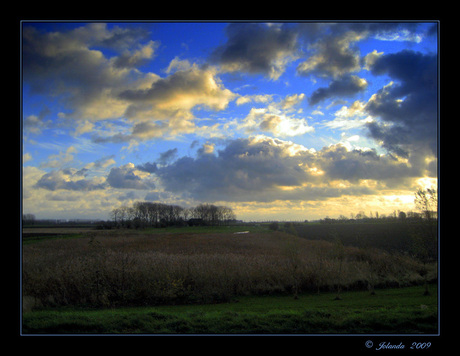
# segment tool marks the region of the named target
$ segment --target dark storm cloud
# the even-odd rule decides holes
[[[287,186],[296,186],[307,180],[309,176],[298,166],[299,158],[286,156],[285,147],[276,143],[276,140],[255,141],[250,139],[237,139],[229,142],[223,150],[219,150],[217,155],[209,154],[196,156],[198,158],[183,157],[169,165],[158,169],[157,174],[166,190],[177,193],[181,192],[196,199],[213,201],[218,200],[238,201],[252,199],[263,201],[272,200],[273,196],[269,191],[278,185]]]
[[[314,105],[328,98],[345,97],[349,97],[354,95],[359,92],[364,91],[367,87],[368,84],[367,81],[354,75],[346,75],[346,76],[336,79],[331,82],[328,87],[323,87],[318,89],[314,91],[309,99],[310,105]]]
[[[35,91],[48,91],[52,89],[56,91],[64,86],[75,87],[83,86],[90,91],[94,87],[100,88],[102,83],[114,82],[108,70],[108,62],[102,57],[98,51],[91,51],[88,46],[90,28],[86,27],[86,32],[84,27],[66,32],[43,33],[33,27],[28,26],[23,29],[23,79],[30,84]],[[91,36],[97,37],[96,31]],[[93,31],[97,28],[92,26]],[[55,84],[50,87],[50,83]]]
[[[214,50],[210,58],[212,62],[220,64],[228,70],[265,74],[276,80],[284,71],[286,63],[302,57],[302,62],[297,65],[297,73],[301,75],[315,75],[323,77],[337,77],[360,70],[360,52],[356,43],[370,37],[394,37],[398,31],[405,36],[405,40],[416,40],[418,35],[418,23],[391,23],[387,22],[377,23],[313,23],[303,22],[305,23],[261,24],[232,23],[226,27],[227,42]]]
[[[328,77],[337,78],[346,74],[359,71],[361,68],[361,55],[357,43],[369,38],[418,42],[422,37],[431,35],[436,26],[436,23],[425,33],[420,31],[418,23],[393,23],[389,22],[373,23],[358,22],[350,23],[339,22],[341,23],[308,23],[298,24],[295,28],[304,47],[305,52],[302,56],[302,60],[297,67],[297,74],[306,76],[313,75],[321,77]]]
[[[349,151],[343,146],[337,145],[322,149],[319,153],[317,158],[322,168],[326,173],[329,180],[337,179],[346,180],[353,183],[358,183],[359,180],[368,179],[377,180],[383,182],[390,180],[397,180],[412,177],[420,177],[423,167],[419,166],[409,166],[406,164],[395,160],[389,156],[381,156],[377,154],[375,150],[364,150],[356,149]]]
[[[329,35],[319,37],[315,43],[311,45],[310,54],[306,60],[300,63],[297,67],[297,74],[307,76],[311,74],[322,77],[332,77],[336,78],[344,75],[348,73],[359,71],[360,67],[360,53],[358,47],[353,44],[364,37],[354,32],[347,32],[345,33]]]
[[[228,70],[240,70],[252,73],[261,73],[276,79],[284,70],[284,62],[290,56],[295,56],[297,49],[297,33],[291,28],[284,24],[268,26],[265,24],[256,24],[232,23],[227,26],[226,31],[228,40],[224,45],[220,46],[214,50],[211,56],[211,60],[216,63],[226,66]]]
[[[146,163],[136,166],[137,169],[146,172],[151,173],[155,173],[157,170],[158,169],[156,163],[154,162],[155,163],[146,162]]]
[[[129,164],[119,167],[115,167],[111,169],[107,177],[107,181],[111,187],[115,188],[128,189],[150,189],[155,187],[154,183],[150,181],[144,180],[140,177],[134,173],[135,168],[133,164]]]
[[[176,148],[174,148],[161,153],[160,152],[160,157],[158,160],[159,163],[164,165],[165,164],[166,164],[172,160],[177,156],[178,149]]]
[[[376,180],[383,187],[387,184],[395,187],[407,178],[419,176],[423,166],[411,167],[388,156],[380,156],[374,151],[355,150],[349,151],[342,145],[329,146],[317,152],[305,150],[289,142],[265,137],[229,140],[224,149],[218,151],[217,155],[211,154],[199,155],[195,158],[183,157],[168,165],[157,169],[156,174],[165,190],[185,197],[203,201],[254,201],[267,202],[284,199],[294,200],[322,199],[350,194],[362,195],[377,193],[374,189],[360,186],[360,180]],[[332,182],[337,180],[351,182],[348,186],[340,188]]]
[[[437,133],[437,55],[425,55],[418,52],[406,50],[399,53],[384,55],[377,58],[371,68],[372,74],[377,75],[386,74],[395,81],[379,90],[369,101],[366,106],[366,111],[372,115],[380,118],[389,125],[374,123],[368,124],[370,135],[383,143],[383,147],[402,156],[408,156],[409,150],[417,148],[425,147],[436,155]]]

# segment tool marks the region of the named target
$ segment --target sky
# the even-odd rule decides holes
[[[108,23],[22,22],[22,209],[40,219],[108,219],[112,209],[142,201],[160,202],[188,207],[206,203],[231,207],[240,220],[307,220],[358,214],[390,214],[396,211],[414,211],[414,195],[416,189],[437,188],[438,62],[438,24],[434,22],[253,22],[148,22]]]

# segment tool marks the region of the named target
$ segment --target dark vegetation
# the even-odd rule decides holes
[[[347,246],[353,246],[363,248],[375,248],[384,250],[392,253],[403,254],[405,255],[414,253],[413,246],[414,243],[413,238],[416,234],[424,233],[427,223],[421,219],[413,221],[401,221],[380,223],[378,222],[361,222],[345,223],[323,224],[301,224],[291,223],[289,228],[294,229],[298,236],[312,240],[321,240],[333,242],[338,238]],[[432,245],[428,253],[433,260],[437,255],[437,246],[436,239],[432,239]],[[436,222],[432,222],[434,230],[436,228]]]
[[[111,215],[111,221],[102,223],[99,228],[134,228],[136,229],[148,227],[185,226],[222,225],[236,222],[235,214],[231,208],[223,206],[218,206],[211,204],[201,204],[192,208],[184,208],[180,206],[149,202],[135,202],[132,207],[123,206],[112,210]]]

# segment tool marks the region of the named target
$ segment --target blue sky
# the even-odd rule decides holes
[[[22,30],[23,144],[23,211],[41,218],[108,218],[111,209],[141,200],[157,201],[189,207],[204,202],[230,206],[241,220],[301,220],[355,214],[359,212],[389,214],[396,210],[413,210],[413,196],[417,188],[437,187],[437,22],[323,23],[319,22],[235,23],[211,22],[177,23],[34,23],[24,22]]]

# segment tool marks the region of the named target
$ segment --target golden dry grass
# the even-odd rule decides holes
[[[23,246],[23,295],[36,306],[43,305],[87,305],[108,306],[131,305],[152,305],[170,303],[204,303],[228,300],[238,295],[281,293],[295,293],[308,290],[333,290],[339,285],[343,288],[355,289],[373,285],[408,285],[421,282],[422,278],[418,273],[421,264],[408,257],[391,255],[377,250],[345,247],[342,260],[333,243],[322,241],[311,241],[281,232],[238,234],[225,233],[191,234],[149,234],[127,231],[92,232],[83,238],[49,240]]]

